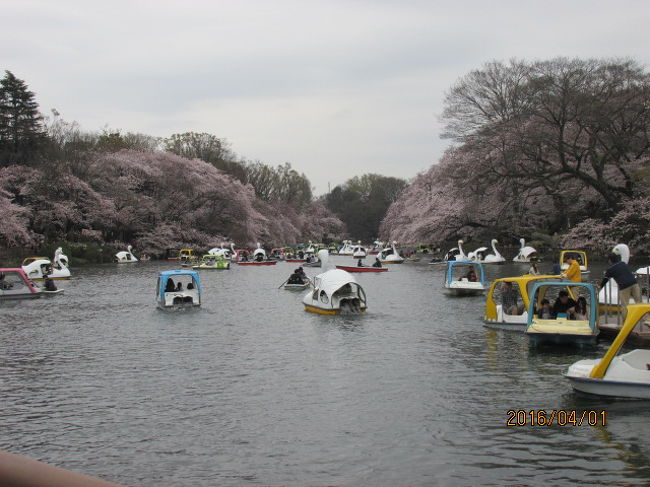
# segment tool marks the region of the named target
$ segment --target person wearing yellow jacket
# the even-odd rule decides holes
[[[562,272],[562,277],[573,282],[580,283],[581,281],[581,273],[580,266],[577,261],[577,260],[569,256],[564,259],[569,265],[568,269],[563,273]]]

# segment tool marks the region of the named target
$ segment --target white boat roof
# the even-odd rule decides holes
[[[537,252],[535,248],[529,246],[525,246],[520,250],[520,254],[524,256],[524,257],[528,257],[532,254]]]
[[[357,283],[356,279],[349,272],[339,269],[333,269],[316,276],[314,284],[317,289],[326,291],[325,292],[330,296],[337,290],[346,284],[351,283]]]
[[[489,249],[486,247],[481,247],[477,248],[474,252],[476,253],[479,252],[483,252]]]

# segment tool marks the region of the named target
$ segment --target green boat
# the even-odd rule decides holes
[[[200,270],[226,270],[230,269],[230,262],[226,260],[221,256],[210,254],[205,254],[202,258],[200,264],[192,266],[193,269]]]

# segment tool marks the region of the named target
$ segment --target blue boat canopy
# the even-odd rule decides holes
[[[447,278],[446,282],[450,283],[454,280],[453,273],[453,268],[456,266],[471,266],[479,269],[480,273],[478,277],[478,281],[485,287],[485,278],[484,269],[483,265],[479,262],[468,260],[463,260],[459,261],[447,261]]]
[[[196,270],[187,270],[173,270],[161,271],[159,274],[160,283],[159,286],[159,296],[161,299],[164,298],[165,293],[165,289],[167,282],[170,278],[185,276],[190,277],[194,282],[200,296],[202,293],[199,274]]]

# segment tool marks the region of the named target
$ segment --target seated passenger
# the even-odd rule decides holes
[[[358,259],[357,267],[364,267],[364,265],[361,258]]]
[[[552,312],[549,300],[547,299],[543,299],[541,303],[541,307],[538,313],[538,317],[541,319],[551,319],[552,317]]]
[[[290,284],[304,284],[303,278],[298,269],[296,269],[290,276],[288,279],[287,283]]]
[[[512,282],[504,281],[501,286],[501,301],[503,312],[510,315],[520,315],[523,311],[519,308],[518,304],[518,300],[519,294],[513,287]]]
[[[473,268],[471,268],[466,275],[467,280],[471,282],[477,282],[477,276]]]
[[[169,278],[167,281],[165,289],[165,292],[174,292],[176,288],[173,279]]]
[[[587,302],[585,297],[582,296],[577,299],[577,302],[575,308],[574,319],[579,320],[588,320],[587,313]]]
[[[299,267],[296,272],[298,273],[303,280],[307,280],[308,278],[304,271],[305,270],[301,267]]]
[[[176,292],[180,292],[183,291],[183,287],[181,282],[178,282],[175,289]]]
[[[379,258],[377,257],[374,263],[373,262],[373,267],[377,268],[381,268],[382,266],[382,264]]]
[[[47,291],[56,291],[57,289],[56,285],[55,285],[53,280],[48,276],[45,276],[44,281],[44,289]]]
[[[194,289],[194,285],[191,281],[189,284],[188,282],[187,289],[189,291]]]
[[[558,314],[564,313],[568,318],[572,319],[575,313],[576,301],[569,297],[569,293],[564,289],[559,292],[558,297],[555,301],[552,311],[552,317],[557,318]]]

